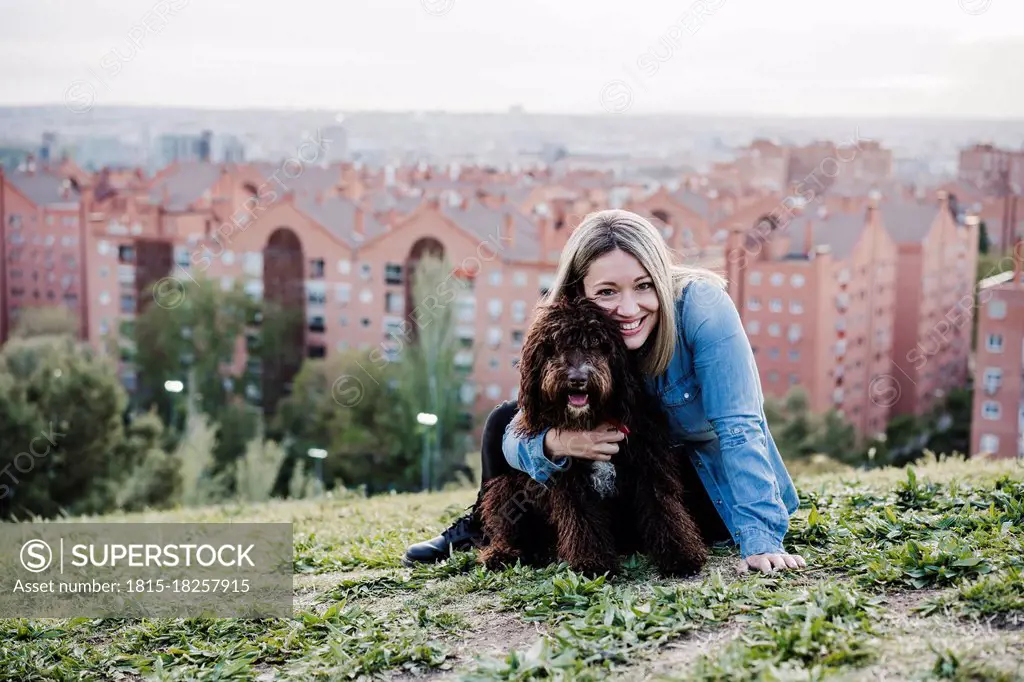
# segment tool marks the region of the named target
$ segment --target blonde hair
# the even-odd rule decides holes
[[[612,209],[588,214],[570,236],[561,255],[553,283],[540,305],[549,305],[561,299],[584,296],[583,280],[593,261],[609,252],[618,249],[634,257],[651,277],[659,303],[656,328],[646,343],[647,348],[642,363],[643,371],[650,376],[658,376],[666,371],[675,352],[677,342],[676,313],[675,303],[687,285],[695,280],[707,280],[725,289],[727,281],[718,274],[703,268],[674,264],[670,251],[662,236],[650,222],[641,216],[625,210]]]

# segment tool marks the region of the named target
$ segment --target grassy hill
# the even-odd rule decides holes
[[[473,491],[228,506],[103,518],[108,521],[293,521],[295,619],[237,620],[20,619],[0,621],[0,680],[321,680],[354,678],[511,680],[553,677],[557,679],[844,680],[913,679],[1024,680],[1024,470],[1013,462],[931,461],[912,468],[797,477],[802,504],[791,525],[787,548],[806,557],[808,569],[771,576],[735,574],[736,550],[718,549],[702,576],[691,580],[663,579],[643,559],[631,558],[620,577],[588,580],[557,566],[492,573],[475,566],[473,553],[458,554],[445,564],[409,570],[397,562],[405,545],[436,533],[472,500]]]

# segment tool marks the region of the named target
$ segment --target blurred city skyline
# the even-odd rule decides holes
[[[0,74],[0,105],[64,104],[87,88],[98,106],[129,105],[244,109],[257,107],[380,110],[506,111],[511,107],[550,113],[676,113],[830,117],[1024,118],[1024,90],[1013,88],[1013,68],[1024,61],[1024,4],[1001,0],[923,0],[816,3],[807,0],[761,3],[750,0],[707,0],[682,4],[650,0],[628,6],[567,0],[552,6],[535,0],[495,7],[454,0],[389,0],[349,7],[296,0],[286,5],[258,0],[205,4],[183,0],[112,1],[76,5],[44,0],[7,5],[0,31],[0,57],[13,67]]]

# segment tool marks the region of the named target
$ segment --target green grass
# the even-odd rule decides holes
[[[474,553],[460,553],[445,563],[408,569],[399,564],[405,545],[434,534],[474,498],[471,490],[364,498],[355,495],[325,500],[226,506],[106,517],[109,521],[290,521],[294,523],[295,617],[291,619],[17,619],[0,621],[0,680],[341,680],[367,678],[506,680],[551,679],[845,680],[904,679],[993,680],[1024,679],[1024,517],[1024,471],[1010,462],[930,462],[911,468],[797,477],[802,506],[792,521],[787,548],[806,557],[809,569],[772,575],[735,574],[736,549],[715,549],[706,570],[696,579],[665,579],[642,557],[627,558],[620,576],[590,579],[557,564],[540,569],[517,566],[491,573],[475,563]]]

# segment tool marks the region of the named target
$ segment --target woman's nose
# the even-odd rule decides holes
[[[633,295],[629,293],[624,293],[620,301],[617,311],[619,316],[628,318],[634,316],[639,311],[639,307]]]

